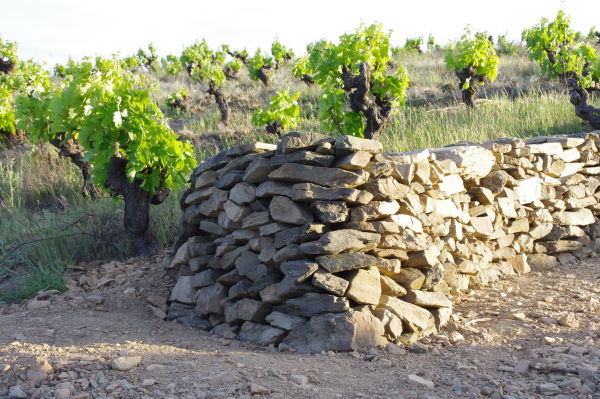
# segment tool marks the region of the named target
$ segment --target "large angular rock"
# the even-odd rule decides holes
[[[281,196],[275,196],[271,201],[269,208],[271,217],[278,222],[299,225],[309,223],[313,221],[313,216],[310,210],[296,203],[287,197]]]
[[[242,324],[238,337],[242,341],[249,341],[258,343],[262,345],[267,345],[276,344],[280,342],[286,334],[285,330],[267,325],[254,323],[250,321],[247,321]]]
[[[265,181],[259,184],[256,189],[256,196],[259,198],[268,198],[272,197],[276,195],[280,195],[289,196],[290,192],[291,186],[287,184],[272,181],[268,180],[270,181]]]
[[[587,208],[583,208],[576,211],[565,211],[558,213],[558,223],[561,225],[566,225],[581,226],[593,224],[596,220],[591,210]]]
[[[198,208],[199,213],[207,217],[216,217],[223,207],[228,198],[228,191],[220,190],[216,188],[212,190],[210,197],[200,204]]]
[[[373,180],[360,187],[360,188],[373,194],[375,200],[392,200],[405,198],[407,194],[411,191],[409,186],[402,184],[392,177],[388,176],[380,179]]]
[[[522,205],[530,203],[542,198],[542,181],[537,177],[533,177],[531,178],[519,181],[519,183],[515,190],[519,201]]]
[[[242,205],[250,203],[256,199],[256,187],[253,185],[244,182],[236,184],[230,191],[229,194],[229,199],[237,204]]]
[[[273,169],[274,168],[271,164],[270,160],[265,158],[257,158],[249,164],[243,176],[243,181],[250,183],[260,183],[265,181]]]
[[[196,288],[200,288],[214,284],[217,280],[222,274],[222,273],[214,269],[209,269],[201,272],[192,276],[191,283],[192,287]]]
[[[272,222],[272,220],[269,215],[269,212],[265,211],[257,211],[259,212],[254,212],[250,214],[243,218],[242,224],[242,228],[247,229],[255,230],[263,226]]]
[[[394,297],[398,297],[406,295],[407,291],[405,288],[400,285],[390,277],[385,275],[380,275],[381,294]]]
[[[397,316],[393,313],[387,309],[380,308],[375,310],[374,315],[381,321],[384,326],[385,330],[385,336],[388,340],[393,342],[397,340],[402,335],[403,329],[402,320]]]
[[[309,278],[316,272],[319,267],[318,263],[313,262],[305,259],[300,260],[288,261],[282,263],[280,266],[281,271],[287,276],[293,278],[297,282],[301,282]]]
[[[283,341],[284,344],[291,346],[301,353],[317,353],[328,350],[341,351],[362,350],[385,345],[387,342],[383,336],[385,332],[384,327],[380,320],[366,311],[351,311],[339,314],[325,314],[312,317],[309,322],[293,329]]]
[[[262,301],[271,304],[279,304],[287,299],[301,296],[306,293],[316,291],[314,287],[308,282],[297,282],[295,278],[287,276],[280,281],[276,283],[268,285],[260,290],[260,296]],[[262,285],[263,281],[257,283]]]
[[[169,301],[175,301],[186,304],[193,304],[196,302],[195,298],[197,290],[192,286],[193,278],[192,276],[180,276],[177,281],[171,292],[170,296]]]
[[[424,307],[432,307],[436,308],[445,307],[452,307],[452,302],[441,292],[433,292],[417,290],[409,290],[408,292],[402,299],[413,304]]]
[[[238,183],[242,181],[244,175],[244,171],[233,170],[227,173],[226,173],[215,182],[214,187],[221,190],[228,190]]]
[[[367,139],[361,138],[354,136],[345,135],[337,138],[335,145],[336,154],[347,154],[353,152],[362,151],[367,152],[373,154],[377,154],[383,151],[383,146],[381,142],[374,140]]]
[[[389,201],[372,201],[368,204],[353,208],[351,211],[351,218],[352,222],[370,221],[384,218],[388,216],[396,214],[399,210],[400,206],[398,202],[394,200]]]
[[[372,155],[368,152],[362,151],[357,151],[359,152],[354,152],[341,157],[336,160],[333,166],[339,168],[347,170],[359,170],[365,168],[369,163],[371,159]]]
[[[350,210],[344,201],[325,201],[319,200],[311,203],[311,207],[316,218],[323,223],[339,223],[344,222],[348,219]]]
[[[300,226],[287,228],[283,225],[279,225],[283,228],[275,234],[273,243],[278,248],[293,244],[297,244],[318,239],[325,231],[325,227],[323,224],[310,223]]]
[[[243,251],[235,261],[235,266],[240,276],[244,276],[248,278],[253,281],[258,281],[266,276],[269,271],[266,265],[262,264],[259,259],[259,255],[251,251]]]
[[[354,270],[349,274],[348,279],[350,283],[349,287],[344,295],[358,304],[365,304],[378,305],[381,294],[380,273],[376,267],[368,267],[370,268]]]
[[[231,221],[236,222],[241,222],[245,216],[246,216],[251,212],[250,208],[246,206],[242,206],[228,199],[224,204],[223,208],[227,216]]]
[[[501,192],[506,185],[509,179],[509,176],[507,172],[503,170],[498,170],[491,173],[485,177],[481,179],[480,184],[483,188],[489,189],[493,194],[497,194]]]
[[[337,254],[343,252],[367,251],[376,248],[382,236],[376,233],[363,232],[347,229],[342,229],[323,234],[317,241],[305,242],[300,245],[300,250],[305,253],[311,255]]]
[[[399,234],[385,234],[380,237],[379,248],[390,249],[397,249],[405,251],[423,251],[431,245],[431,240],[426,235],[414,233],[410,230],[401,230]]]
[[[222,314],[224,309],[224,302],[228,295],[228,291],[226,287],[218,283],[198,290],[196,306],[195,310],[198,315],[203,317],[212,314]]]
[[[347,299],[331,295],[314,293],[310,292],[301,297],[289,299],[285,302],[285,305],[291,314],[306,317],[311,317],[318,314],[329,313],[339,313],[348,311],[351,308]]]
[[[419,233],[423,233],[423,225],[420,220],[413,216],[402,214],[396,215],[391,215],[390,218],[393,222],[404,229],[408,229],[414,232]]]
[[[420,270],[412,268],[404,268],[396,275],[392,276],[392,279],[400,284],[404,287],[408,289],[416,290],[420,289],[423,285],[425,281],[425,276]]]
[[[345,293],[350,283],[346,280],[333,274],[327,272],[322,269],[318,269],[313,275],[312,278],[312,284],[317,287],[325,290],[334,294],[338,296],[343,296]]]
[[[278,166],[282,165],[286,163],[295,163],[314,166],[329,167],[335,158],[331,155],[327,155],[321,154],[315,152],[307,151],[297,151],[295,152],[275,155],[271,160],[271,164],[274,166]]]
[[[452,160],[461,171],[461,175],[465,178],[470,179],[482,178],[488,175],[496,163],[496,158],[492,152],[482,147],[476,146],[454,146],[445,148],[429,149],[435,160],[441,161],[446,160]]]
[[[334,188],[324,187],[310,183],[299,183],[292,186],[291,191],[287,187],[284,195],[291,195],[291,198],[295,201],[330,200],[342,200],[350,204],[367,204],[373,199],[373,195],[369,192],[352,188]],[[272,182],[274,184],[278,183]]]
[[[277,152],[284,154],[296,151],[314,149],[320,144],[324,142],[328,142],[333,143],[334,139],[332,137],[318,133],[310,133],[290,132],[282,137],[277,146]]]
[[[290,163],[281,166],[269,174],[269,178],[276,181],[297,182],[307,182],[329,187],[353,187],[361,185],[368,181],[369,173],[361,170],[356,172],[347,171],[341,169],[327,168],[297,164]]]
[[[245,298],[235,302],[226,304],[224,312],[225,316],[225,321],[229,323],[243,321],[247,321],[260,322],[264,321],[265,316],[270,313],[271,309],[270,305],[254,299]]]
[[[433,315],[428,311],[416,305],[401,300],[397,298],[382,295],[378,306],[389,310],[401,319],[406,327],[413,332],[431,332],[435,330],[435,321]]]
[[[331,273],[335,273],[350,270],[358,269],[376,265],[379,263],[379,259],[371,255],[359,252],[350,252],[352,253],[347,253],[332,255],[320,256],[316,258],[316,262],[326,270]]]
[[[297,316],[286,314],[278,311],[274,311],[265,317],[266,321],[272,326],[286,330],[291,330],[307,322],[307,319]]]

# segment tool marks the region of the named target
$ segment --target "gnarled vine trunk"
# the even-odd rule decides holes
[[[479,90],[479,84],[485,81],[485,77],[482,75],[477,75],[473,67],[469,66],[460,71],[456,72],[456,74],[459,80],[459,90],[461,90],[462,98],[465,104],[470,108],[474,108],[478,90]],[[469,87],[465,89],[463,88],[467,82]]]
[[[303,74],[300,78],[300,80],[304,82],[306,84],[310,85],[314,84],[314,81],[312,76],[308,74]]]
[[[11,73],[15,66],[15,64],[9,60],[4,60],[0,58],[0,73],[4,73],[7,74]]]
[[[281,137],[281,136],[283,132],[283,128],[282,124],[278,121],[276,120],[266,125],[265,129],[267,132],[278,136]]]
[[[600,109],[594,107],[588,104],[589,93],[579,85],[578,80],[574,78],[569,78],[567,82],[569,89],[570,101],[575,107],[576,116],[588,122],[595,129],[600,129]]]
[[[123,198],[124,202],[124,226],[129,234],[131,253],[135,256],[149,256],[156,252],[157,245],[150,229],[150,216],[149,209],[151,204],[161,204],[167,197],[170,192],[166,189],[159,190],[157,194],[153,195],[140,187],[141,182],[138,178],[130,182],[127,177],[126,172],[127,159],[113,157],[110,161],[108,169],[108,176],[105,186],[109,191],[112,196],[118,196]]]
[[[81,145],[72,139],[64,142],[64,134],[59,134],[56,139],[50,140],[50,143],[59,150],[60,155],[69,159],[81,171],[83,180],[83,186],[82,190],[84,194],[88,196],[92,199],[96,199],[99,195],[100,191],[93,185],[91,172],[92,168],[91,164],[83,159],[83,149]]]
[[[362,112],[366,119],[366,126],[364,132],[364,137],[370,139],[378,139],[387,127],[392,108],[391,102],[386,99],[382,99],[376,96],[374,101],[369,95],[372,86],[371,79],[370,67],[368,63],[362,63],[359,67],[359,74],[354,76],[349,68],[345,68],[343,74],[344,90],[348,96],[351,110],[357,112]]]
[[[227,125],[229,120],[231,110],[229,106],[223,93],[219,87],[217,87],[213,80],[209,84],[209,89],[207,93],[214,96],[216,102],[220,110],[221,116],[221,122],[225,125]]]
[[[267,73],[269,69],[270,68],[261,67],[258,72],[259,76],[259,78],[261,81],[265,86],[269,86],[269,77]]]

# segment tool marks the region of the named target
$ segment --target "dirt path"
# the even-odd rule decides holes
[[[600,264],[595,260],[502,280],[456,301],[456,318],[443,333],[405,349],[394,345],[367,353],[327,353],[316,355],[281,353],[249,344],[214,337],[190,327],[162,321],[153,314],[145,298],[152,293],[165,295],[167,278],[161,274],[160,258],[136,261],[129,265],[116,264],[97,268],[98,276],[87,266],[87,276],[93,275],[96,288],[86,290],[74,288],[64,295],[52,295],[49,300],[35,300],[29,304],[6,306],[0,310],[0,397],[56,398],[248,398],[253,394],[267,398],[533,398],[551,396],[555,398],[600,398]],[[141,355],[141,363],[127,371],[116,371],[112,362],[116,357]],[[102,272],[111,269],[109,273],[103,279]]]

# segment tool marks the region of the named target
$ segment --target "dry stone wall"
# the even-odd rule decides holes
[[[546,267],[590,255],[599,246],[600,228],[596,216],[600,211],[600,173],[599,136],[595,133],[529,139],[505,139],[478,144],[472,143],[405,153],[382,153],[381,143],[349,136],[334,138],[318,134],[289,133],[276,145],[259,143],[237,146],[208,159],[193,172],[191,186],[182,199],[183,216],[175,250],[164,264],[177,281],[171,293],[168,319],[200,327],[221,336],[310,352],[367,348],[392,342],[410,342],[445,326],[452,314],[452,298],[467,289],[490,283],[503,275],[529,272],[531,266]]]

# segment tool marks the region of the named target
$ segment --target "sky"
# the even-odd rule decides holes
[[[57,62],[64,62],[70,57],[77,59],[87,55],[129,55],[153,41],[160,55],[179,54],[185,46],[204,38],[214,49],[225,42],[235,49],[246,47],[252,52],[259,47],[268,51],[274,38],[302,55],[307,44],[324,38],[334,41],[342,34],[353,30],[362,22],[366,23],[381,22],[386,30],[392,30],[392,44],[401,45],[407,37],[427,36],[433,34],[437,42],[442,43],[459,38],[468,24],[472,30],[484,30],[493,35],[506,34],[513,40],[519,40],[522,30],[539,22],[542,16],[553,19],[561,8],[571,17],[573,28],[587,33],[593,25],[600,27],[600,0],[410,0],[362,0],[297,0],[292,2],[283,0],[143,0],[0,0],[0,39],[18,41],[21,59],[33,58],[53,66]]]

